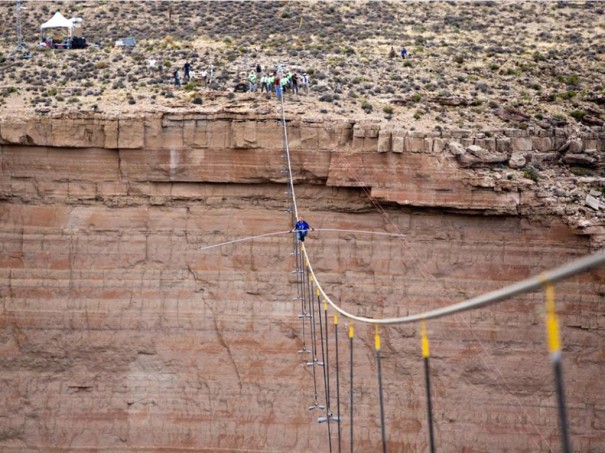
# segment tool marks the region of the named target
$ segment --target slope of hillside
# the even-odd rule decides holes
[[[232,89],[257,64],[272,71],[278,63],[294,71],[308,71],[312,82],[310,95],[288,96],[290,101],[310,111],[404,122],[424,131],[434,126],[482,128],[497,125],[521,126],[592,125],[604,123],[605,81],[604,57],[605,15],[599,2],[260,2],[65,2],[24,2],[22,23],[25,40],[32,50],[39,37],[38,27],[58,9],[67,17],[83,17],[86,37],[96,46],[84,50],[64,51],[33,50],[33,58],[25,61],[4,61],[0,78],[2,111],[96,110],[119,111],[199,108],[199,103],[269,108],[273,105],[260,93],[247,100]],[[196,81],[181,89],[172,87],[172,69],[181,68],[189,60],[195,72],[214,64],[216,81],[211,90]],[[12,2],[1,2],[0,49],[5,58],[14,45],[15,8]],[[139,41],[131,53],[114,48],[114,40],[131,35]],[[164,62],[164,74],[146,72],[146,62],[150,57]],[[404,61],[398,55],[403,46],[409,51],[409,59]],[[392,46],[398,57],[387,58]]]

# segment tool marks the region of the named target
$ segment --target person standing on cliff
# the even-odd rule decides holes
[[[297,237],[299,241],[304,242],[304,238],[308,235],[309,230],[315,231],[303,218],[302,216],[299,216],[297,221],[294,227],[291,231],[292,232],[297,232]]]
[[[278,100],[281,100],[282,96],[282,85],[280,77],[278,74],[276,74],[274,80],[274,87],[276,94]]]
[[[191,70],[191,64],[188,62],[187,61],[184,65],[183,69],[184,71],[184,80],[187,82],[189,82],[191,78],[190,72]]]

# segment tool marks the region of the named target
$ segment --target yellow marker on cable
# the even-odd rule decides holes
[[[426,329],[426,324],[425,320],[422,320],[421,325],[421,340],[422,354],[423,358],[428,358],[429,356],[429,342]]]
[[[354,329],[353,324],[350,324],[349,327],[349,338],[351,338],[351,340],[354,336]]]
[[[547,343],[550,354],[558,354],[560,351],[561,345],[558,319],[555,307],[555,292],[554,287],[551,282],[546,282],[545,285],[546,307],[546,319]]]
[[[375,325],[375,347],[376,351],[380,351],[381,349],[381,342],[378,325]]]
[[[338,316],[337,312],[334,316],[334,324],[337,325],[338,325]]]
[[[325,313],[327,310],[327,303],[324,299],[324,305],[323,305]]]
[[[318,289],[316,289],[316,294],[318,298],[320,295],[320,290]]]

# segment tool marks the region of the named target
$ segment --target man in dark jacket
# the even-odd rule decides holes
[[[184,71],[184,80],[187,82],[189,82],[191,77],[190,78],[191,64],[188,62],[187,61],[184,65],[183,69]]]
[[[297,218],[299,219],[298,220],[292,230],[292,232],[296,231],[297,232],[297,236],[299,241],[304,242],[304,238],[308,235],[309,230],[315,230],[305,221],[304,220],[302,216]]]

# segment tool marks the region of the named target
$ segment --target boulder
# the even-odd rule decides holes
[[[589,194],[586,197],[585,201],[585,205],[596,211],[600,210],[600,201],[595,197]]]
[[[589,167],[593,167],[597,164],[597,159],[593,156],[585,154],[579,153],[572,153],[568,152],[562,159],[564,163],[571,165],[576,165]]]
[[[490,153],[485,150],[487,153],[480,156],[473,155],[470,153],[468,153],[458,156],[458,160],[461,166],[466,167],[483,167],[499,163],[505,163],[508,159],[508,155],[504,153]]]
[[[576,139],[569,142],[569,146],[567,150],[568,153],[576,154],[581,153],[582,149],[582,141],[578,139]]]
[[[392,138],[391,131],[386,131],[381,129],[378,138],[377,151],[381,153],[386,152],[390,152],[392,149]]]
[[[514,152],[511,156],[508,162],[509,167],[514,169],[518,169],[524,167],[527,161],[525,157],[524,153],[518,152]]]
[[[471,145],[467,147],[466,151],[471,154],[477,157],[482,158],[488,155],[489,151],[477,145]]]
[[[447,147],[452,155],[458,156],[462,155],[466,152],[464,147],[461,143],[456,141],[451,141],[447,146]]]

